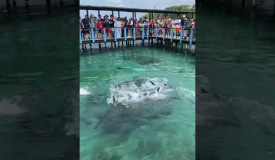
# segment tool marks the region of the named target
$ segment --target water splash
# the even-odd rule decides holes
[[[113,104],[114,105],[121,104],[127,107],[132,104],[143,102],[149,100],[153,100],[153,101],[166,99],[176,97],[176,90],[172,86],[168,84],[168,80],[165,78],[139,78],[132,81],[114,85],[110,87],[110,98],[107,99],[107,103]]]
[[[84,88],[80,88],[80,95],[90,95],[91,94],[90,90],[89,92],[87,87]]]

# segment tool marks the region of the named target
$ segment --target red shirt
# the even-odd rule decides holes
[[[98,22],[97,24],[97,28],[102,29],[103,27],[103,23],[102,22]]]
[[[149,23],[150,28],[151,27],[154,27],[154,21],[152,19]]]

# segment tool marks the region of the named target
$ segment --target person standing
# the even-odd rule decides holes
[[[155,23],[154,19],[150,19],[149,25],[150,31],[151,29],[150,36],[154,36],[154,32],[153,28],[155,27]]]
[[[121,17],[118,17],[116,22],[115,25],[115,26],[117,30],[117,38],[121,38],[121,32],[122,22],[120,18]]]
[[[192,27],[191,28],[193,31],[193,39],[195,42],[196,36],[196,32],[195,31],[196,27],[196,23],[195,19],[192,19],[191,25]]]
[[[105,14],[104,19],[103,26],[105,29],[107,36],[107,38],[110,38],[110,23],[108,17],[110,16],[106,15]]]
[[[98,19],[97,22],[97,26],[98,30],[97,39],[102,39],[103,29],[103,20],[102,19]]]
[[[97,21],[95,16],[90,15],[90,20],[91,28],[94,32],[95,35],[96,33],[96,23]]]
[[[82,26],[83,40],[87,40],[91,38],[90,31],[91,24],[90,23],[90,18],[89,20],[88,15],[85,15],[85,18],[82,19],[81,24]]]
[[[110,22],[110,35],[113,39],[114,35],[113,37],[114,33],[114,30],[115,20],[113,15],[110,15],[109,24]]]
[[[134,21],[133,23],[133,18],[130,18],[128,22],[128,26],[127,24],[128,30],[128,37],[132,37],[132,31],[133,25]]]
[[[166,33],[168,39],[169,38],[170,38],[171,35],[170,32],[172,26],[171,21],[171,19],[168,19],[166,23],[166,31],[167,35]]]
[[[128,20],[127,17],[125,17],[123,22],[123,28],[126,28],[126,35],[128,33]],[[123,32],[122,34],[124,38],[124,31]],[[125,30],[123,29],[123,30]]]
[[[188,31],[188,19],[186,18],[184,18],[183,29],[184,33],[183,34],[183,39],[187,39]]]
[[[86,17],[81,20],[82,28],[89,29],[90,29],[91,26],[90,21],[90,20],[87,15],[84,16]]]
[[[147,31],[149,28],[148,29],[149,23],[149,19],[148,21],[147,17],[144,17],[143,23],[145,35],[144,33],[145,37],[147,33]]]
[[[178,18],[175,20],[176,26],[176,36],[178,39],[180,35],[181,25],[181,20],[182,19]]]
[[[155,27],[157,27],[158,36],[159,34],[160,36],[161,26],[161,16],[159,16],[156,22]]]

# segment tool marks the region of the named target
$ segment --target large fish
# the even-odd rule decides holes
[[[138,103],[142,103],[146,101],[153,101],[160,100],[177,98],[178,97],[176,91],[172,86],[167,84],[167,79],[163,78],[145,78],[141,79],[134,79],[133,81],[121,83],[111,87],[110,92],[110,97],[107,102],[116,106],[119,104],[128,107],[132,105],[134,105]]]

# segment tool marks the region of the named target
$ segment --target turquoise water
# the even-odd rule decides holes
[[[81,160],[99,160],[103,159],[122,160],[195,160],[195,60],[193,56],[186,55],[170,51],[153,48],[136,48],[106,52],[94,55],[80,56],[80,150]],[[110,100],[113,96],[110,95],[117,92],[119,86],[128,92],[132,86],[127,85],[133,82],[143,82],[144,78],[152,82],[153,88],[160,81],[164,80],[169,89],[165,92],[165,87],[159,89],[159,93],[152,92],[153,97],[148,97],[151,93],[146,95],[148,100],[134,101],[133,93],[125,104],[114,105]],[[147,80],[145,87],[151,85]]]

